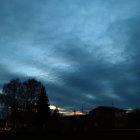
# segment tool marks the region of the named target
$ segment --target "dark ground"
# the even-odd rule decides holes
[[[38,133],[32,132],[33,133],[25,132],[4,132],[0,133],[0,140],[3,139],[21,139],[29,139],[50,140],[54,139],[59,140],[57,139],[65,140],[69,139],[74,140],[76,139],[77,140],[83,139],[88,140],[86,139],[95,140],[99,140],[97,139],[106,140],[121,140],[119,139],[127,140],[131,140],[140,139],[140,130],[95,130],[91,132],[86,132],[79,133],[81,132],[75,133],[66,133],[60,134],[62,133],[48,133],[42,132]]]

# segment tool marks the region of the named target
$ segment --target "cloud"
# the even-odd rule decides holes
[[[139,0],[130,1],[126,0],[120,0],[116,1],[112,0],[86,0],[68,1],[64,0],[60,1],[54,0],[50,1],[46,0],[31,0],[30,2],[26,0],[22,1],[16,0],[8,0],[6,1],[2,0],[0,3],[0,18],[2,22],[0,24],[0,57],[1,61],[0,68],[1,68],[0,75],[0,86],[2,89],[2,84],[13,78],[18,77],[22,79],[30,77],[34,77],[41,81],[46,87],[50,100],[52,104],[68,110],[80,110],[83,103],[85,107],[85,112],[99,105],[106,105],[110,106],[113,101],[116,106],[124,108],[135,107],[139,107],[139,92],[140,74],[139,70],[140,68],[139,59],[140,43],[139,38],[140,34],[140,30],[139,26],[140,22],[140,17]]]

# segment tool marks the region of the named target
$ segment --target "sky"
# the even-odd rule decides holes
[[[29,0],[0,0],[0,89],[2,89],[3,84],[14,78],[26,79],[31,78],[35,78],[40,81],[45,85],[50,102],[50,104],[65,109],[65,111],[75,110],[80,111],[83,104],[85,113],[96,107],[101,105],[106,106],[113,106],[125,109],[130,108],[140,108],[140,43],[140,0]]]

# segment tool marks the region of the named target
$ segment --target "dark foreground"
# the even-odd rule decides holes
[[[74,140],[74,139],[78,140],[83,139],[88,140],[86,139],[95,140],[101,139],[104,140],[119,140],[121,139],[126,140],[124,139],[129,140],[129,139],[131,140],[140,139],[140,130],[128,130],[124,129],[126,130],[95,130],[91,132],[87,132],[69,133],[55,133],[37,132],[1,132],[0,135],[0,139],[32,139],[41,139],[45,140],[45,139],[49,140],[56,139],[66,140],[69,139]]]

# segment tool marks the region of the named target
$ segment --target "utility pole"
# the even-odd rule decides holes
[[[76,110],[74,108],[73,115],[76,116]]]
[[[83,115],[83,105],[82,103],[81,113],[82,111],[82,117]]]

